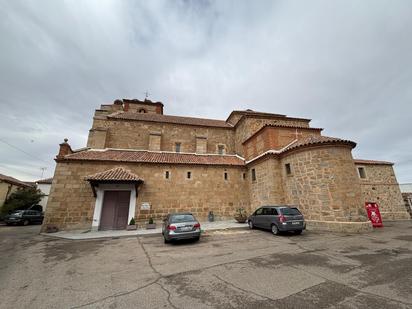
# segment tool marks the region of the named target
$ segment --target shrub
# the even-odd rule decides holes
[[[150,217],[149,220],[148,224],[149,223],[150,224],[154,224],[154,221],[152,217]]]
[[[29,187],[27,188],[20,188],[16,191],[11,194],[5,202],[1,210],[1,215],[6,215],[14,210],[19,209],[23,210],[28,208],[39,203],[41,199],[44,195],[41,191],[34,187]]]
[[[129,225],[135,225],[135,221],[134,217],[132,217],[129,223]]]

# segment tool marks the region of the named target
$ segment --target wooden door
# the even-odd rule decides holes
[[[122,229],[126,229],[128,217],[130,198],[131,191],[105,191],[103,201],[102,210],[99,229],[101,230]]]
[[[118,191],[117,205],[116,209],[117,211],[115,219],[115,229],[126,229],[128,222],[129,207],[130,201],[130,196],[131,192],[129,191]]]

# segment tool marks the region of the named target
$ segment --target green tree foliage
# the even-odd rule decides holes
[[[34,187],[29,187],[27,188],[20,188],[16,191],[10,194],[8,198],[1,209],[1,215],[5,215],[16,209],[27,209],[32,206],[38,204],[44,195],[41,191]]]

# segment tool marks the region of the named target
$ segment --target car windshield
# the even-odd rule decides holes
[[[187,222],[196,221],[193,215],[187,214],[183,214],[181,215],[174,215],[170,217],[170,222],[173,223]]]
[[[300,211],[296,208],[282,208],[281,211],[283,215],[301,215]]]

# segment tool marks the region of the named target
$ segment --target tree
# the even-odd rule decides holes
[[[28,208],[39,203],[41,199],[44,195],[40,190],[34,187],[30,187],[26,188],[20,188],[16,191],[11,194],[6,201],[1,209],[1,215],[5,215],[9,213],[14,210],[19,209],[23,210]]]

